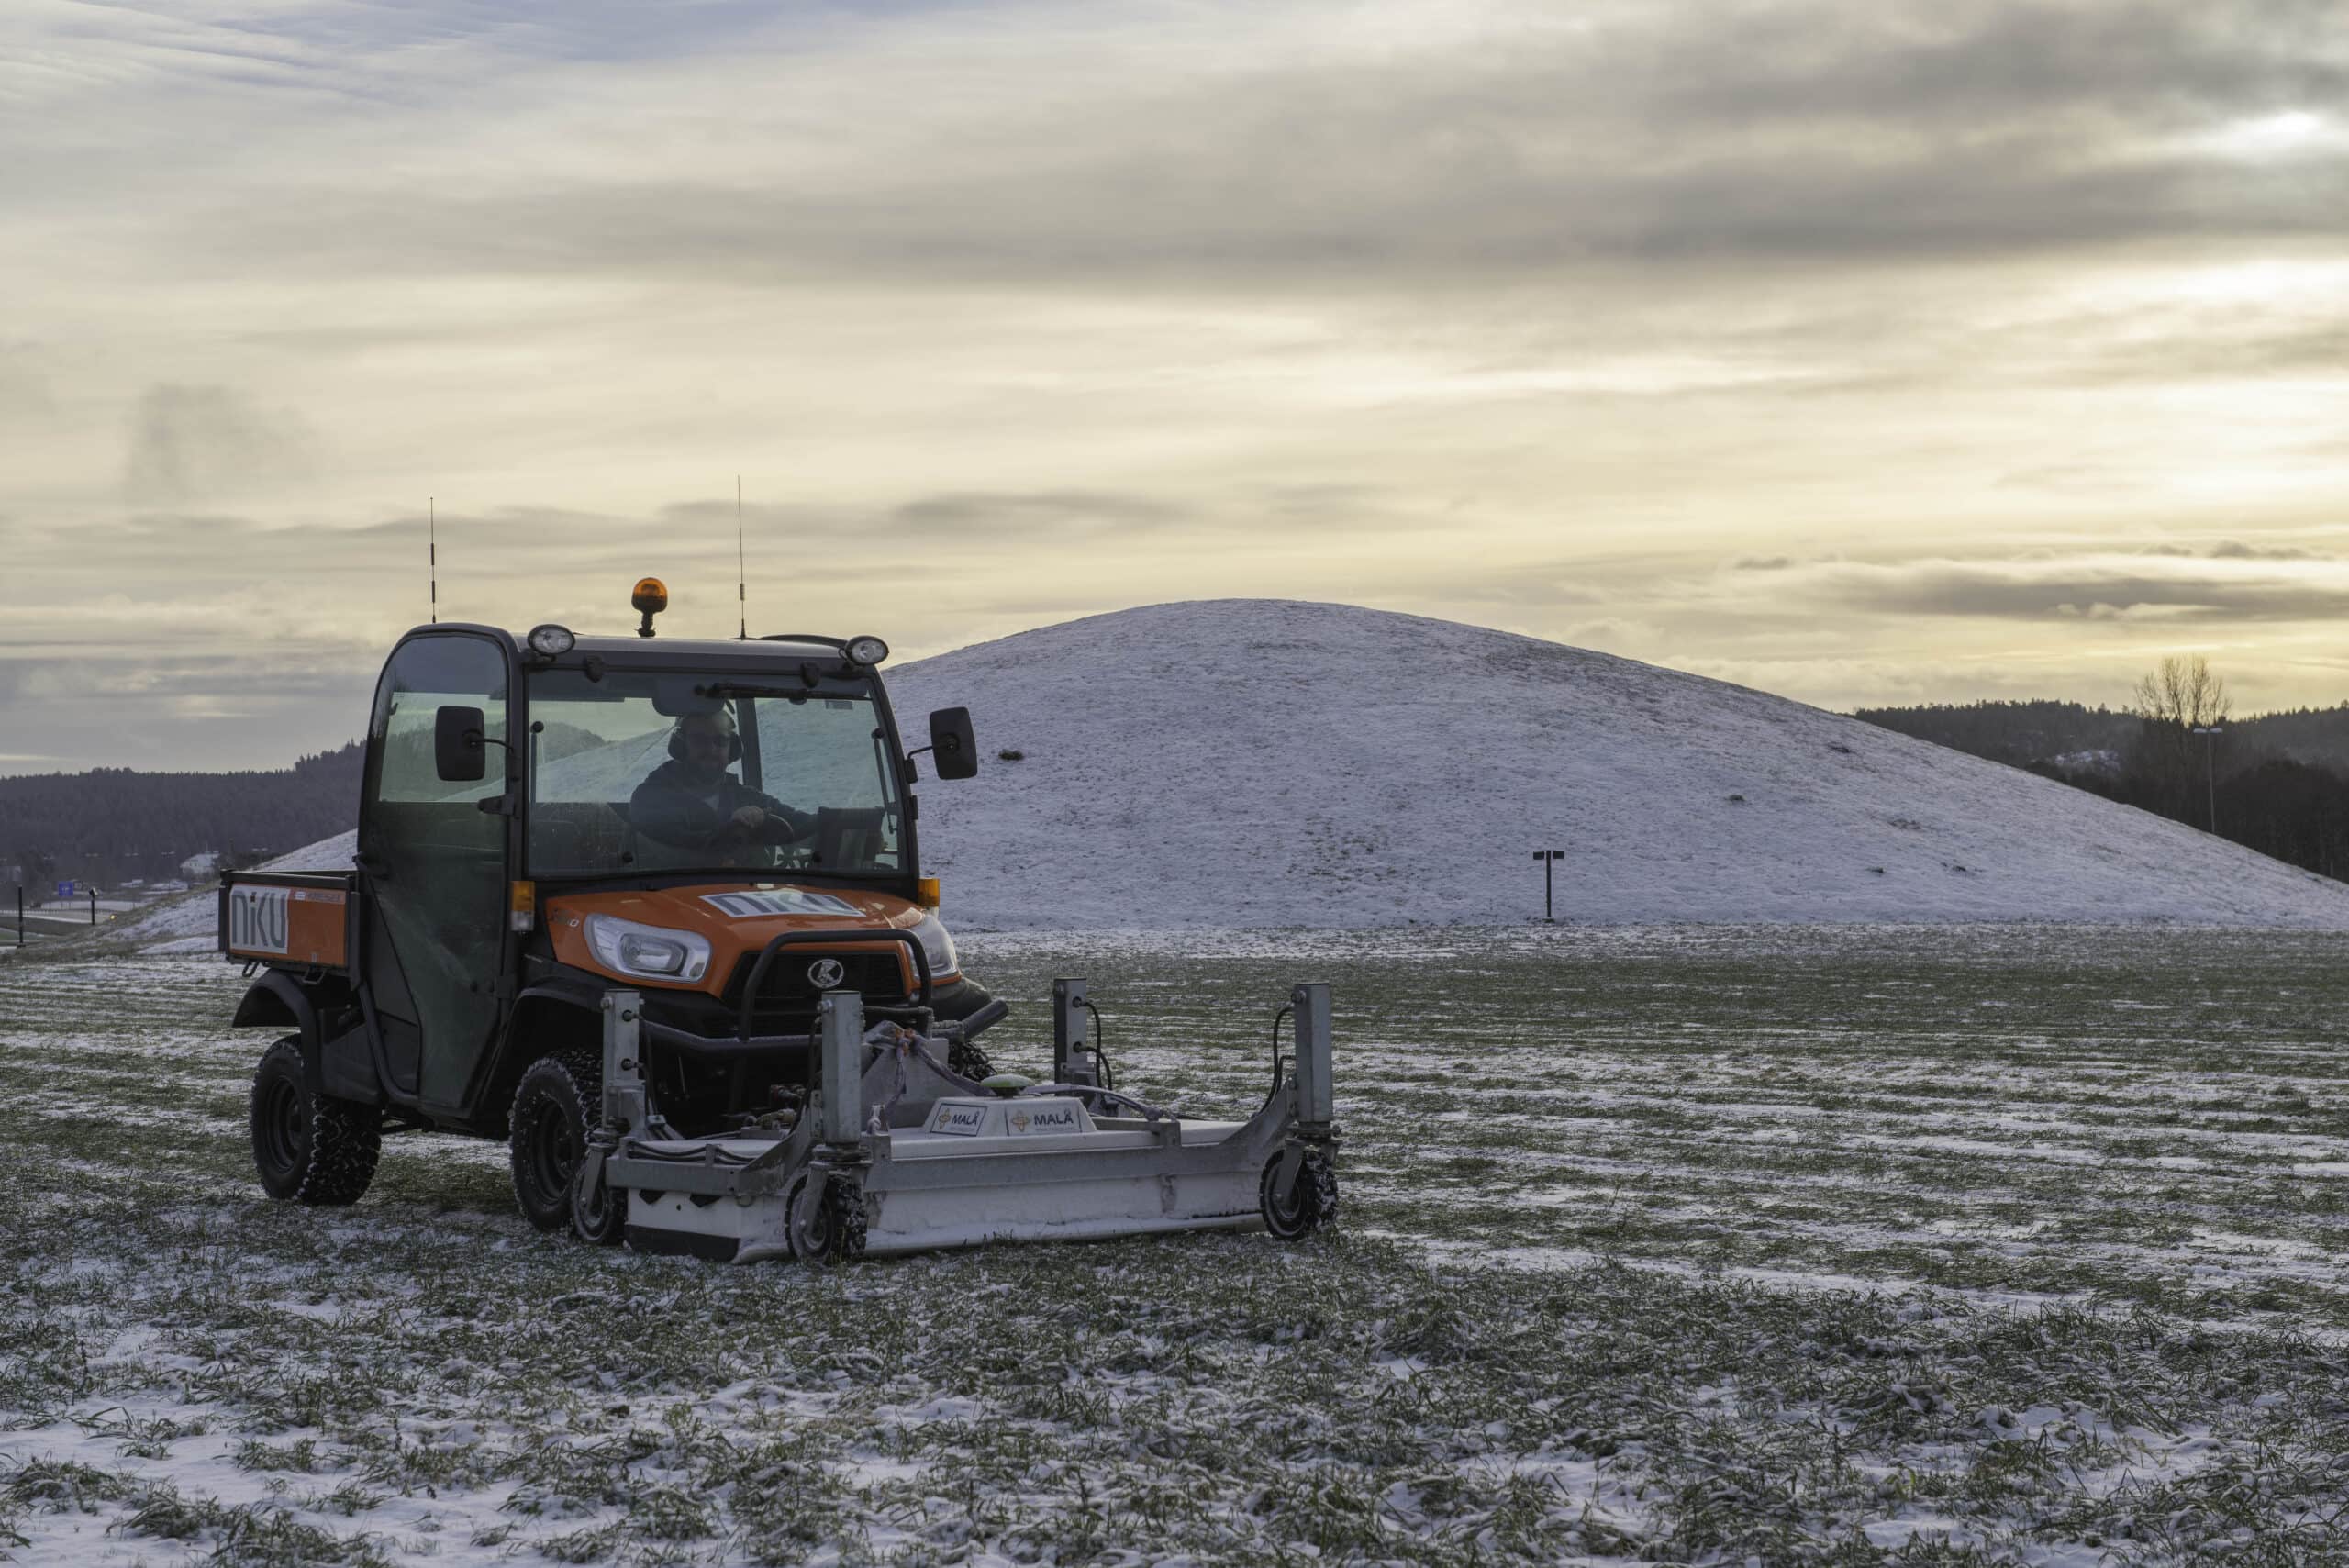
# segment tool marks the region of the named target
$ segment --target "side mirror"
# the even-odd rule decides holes
[[[936,774],[941,780],[967,779],[975,775],[978,770],[978,751],[968,707],[956,706],[934,711],[930,717],[930,734]]]
[[[477,707],[445,706],[436,708],[434,741],[437,777],[445,782],[471,782],[483,780],[485,773],[485,722],[483,710]]]

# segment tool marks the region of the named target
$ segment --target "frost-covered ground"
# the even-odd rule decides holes
[[[1345,1208],[1341,1233],[1291,1248],[1244,1236],[979,1251],[823,1272],[603,1254],[529,1231],[512,1213],[494,1145],[396,1139],[373,1192],[353,1211],[309,1212],[262,1202],[245,1165],[243,1081],[262,1040],[219,1029],[239,984],[227,966],[176,960],[0,962],[0,1533],[24,1562],[2310,1562],[2349,1559],[2349,994],[2332,939],[2278,933],[1762,929],[1215,935],[1086,943],[1033,934],[971,942],[974,966],[1027,1007],[989,1041],[1015,1062],[1041,1054],[1040,998],[1055,973],[1091,977],[1127,1084],[1208,1109],[1263,1093],[1269,1011],[1301,977],[1337,986]]]

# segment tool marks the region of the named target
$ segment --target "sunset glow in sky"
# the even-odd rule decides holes
[[[735,475],[746,494],[752,630],[875,631],[910,657],[1078,615],[1176,597],[1336,599],[1496,626],[1714,675],[1831,706],[2030,695],[2112,702],[2162,653],[2206,652],[2251,709],[2349,699],[2349,30],[2333,4],[2165,0],[2102,4],[1330,3],[671,5],[190,0],[165,7],[17,0],[0,12],[0,176],[10,240],[0,248],[0,769],[269,766],[351,737],[388,640],[426,615],[426,498],[437,496],[443,617],[621,630],[635,575],[669,580],[672,633],[732,634]]]

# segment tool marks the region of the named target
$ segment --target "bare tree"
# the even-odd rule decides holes
[[[2224,684],[2201,655],[2166,656],[2137,682],[2132,709],[2141,724],[2126,766],[2141,803],[2171,817],[2216,828],[2208,797],[2208,777],[2215,767],[2221,737],[2193,733],[2221,727],[2232,706]]]
[[[2186,729],[2220,726],[2231,714],[2231,699],[2224,684],[2201,655],[2167,656],[2138,681],[2134,693],[2134,711],[2143,721]]]

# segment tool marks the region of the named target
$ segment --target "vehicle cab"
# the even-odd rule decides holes
[[[990,999],[963,973],[931,882],[920,876],[916,763],[903,745],[879,669],[888,651],[881,639],[796,636],[731,640],[578,637],[557,626],[518,635],[486,626],[445,624],[413,628],[391,651],[371,709],[356,863],[367,909],[358,965],[384,1100],[436,1126],[502,1134],[503,1101],[519,1067],[591,1029],[604,992],[621,986],[641,994],[648,1057],[674,1116],[698,1121],[755,1112],[807,1073],[808,1035],[820,992],[853,988],[874,1017],[964,1018]],[[969,777],[976,757],[966,710],[932,715],[930,751],[940,777]]]

